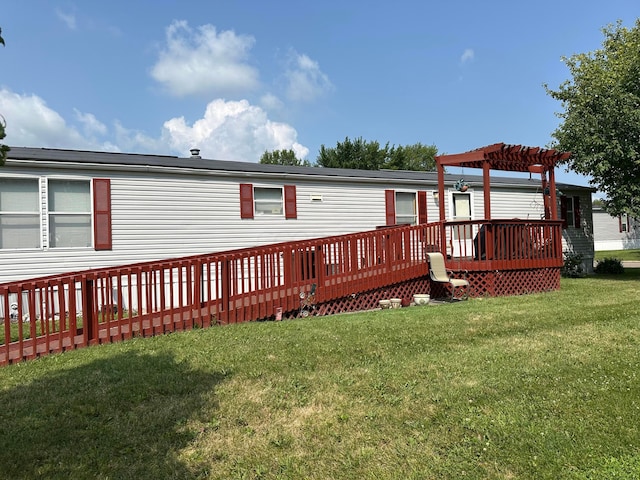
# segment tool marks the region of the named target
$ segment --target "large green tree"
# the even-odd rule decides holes
[[[0,143],[0,166],[4,165],[8,151],[10,150],[8,146]],[[0,140],[3,140],[6,136],[5,130],[6,124],[3,117],[0,113]],[[1,34],[2,31],[0,27],[0,44],[4,46],[5,42]]]
[[[295,153],[292,149],[282,149],[284,150],[265,151],[261,157],[259,163],[264,164],[271,164],[295,166],[310,166],[310,161],[298,159]]]
[[[376,141],[366,141],[361,137],[351,141],[347,136],[343,142],[337,142],[336,147],[328,148],[321,144],[319,155],[316,160],[316,165],[320,167],[331,168],[344,168],[368,170],[378,170],[383,168],[389,154],[389,148],[388,144],[383,147]]]
[[[428,171],[436,171],[436,166],[435,157],[438,153],[438,148],[434,145],[424,145],[420,143],[412,145],[392,147],[385,168],[401,170]]]
[[[427,146],[418,143],[413,145],[389,147],[389,142],[382,147],[378,141],[365,141],[360,137],[354,140],[347,137],[343,142],[337,142],[336,147],[326,147],[322,145],[316,161],[317,166],[331,168],[347,168],[367,170],[391,169],[398,170],[415,170],[419,171],[430,170],[435,170],[435,156],[437,152],[435,145]]]
[[[640,219],[640,18],[631,29],[623,27],[620,21],[603,29],[604,38],[602,47],[592,52],[576,54],[563,58],[573,78],[562,83],[556,91],[545,85],[548,94],[553,98],[560,101],[563,109],[558,115],[563,121],[553,134],[555,148],[573,153],[567,164],[577,172],[591,176],[593,186],[606,194],[605,208],[615,216],[626,212]]]

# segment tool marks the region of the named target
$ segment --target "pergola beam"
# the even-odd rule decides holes
[[[560,152],[552,149],[497,143],[464,153],[435,156],[438,174],[438,188],[440,221],[445,221],[444,189],[444,166],[452,166],[474,168],[481,168],[483,172],[484,210],[485,219],[491,219],[490,184],[490,170],[495,170],[536,173],[540,174],[546,184],[546,172],[549,172],[550,206],[550,212],[551,219],[557,219],[554,169],[556,164],[567,159],[571,156],[571,152]],[[550,215],[545,211],[546,216]]]

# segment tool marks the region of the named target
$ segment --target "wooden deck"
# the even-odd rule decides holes
[[[439,251],[447,254],[447,267],[470,279],[472,296],[517,294],[559,288],[559,272],[562,262],[560,222],[555,221],[492,221],[447,222],[389,228],[341,236],[278,244],[227,252],[72,273],[0,285],[0,365],[11,363],[85,346],[214,325],[273,319],[279,314],[286,318],[294,318],[312,310],[315,315],[374,308],[380,299],[390,295],[409,300],[413,293],[431,293],[426,252]]]

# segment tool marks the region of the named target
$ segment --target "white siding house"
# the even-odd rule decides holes
[[[447,218],[484,219],[481,176],[464,176],[470,187],[467,192],[457,192],[452,186],[460,176],[447,175],[446,199],[438,198],[436,172],[374,171],[283,166],[178,157],[13,147],[0,174],[0,283],[87,269],[216,252],[273,243],[359,232],[394,223],[425,223],[438,221],[438,202],[444,201]],[[492,218],[542,219],[544,215],[540,183],[537,179],[492,177]],[[567,224],[563,240],[565,250],[579,250],[587,258],[593,258],[593,226],[591,214],[591,188],[557,184],[561,194],[558,209]]]
[[[640,222],[637,220],[627,215],[615,217],[610,215],[601,208],[594,207],[593,212],[594,236],[594,247],[596,251],[612,250],[636,249],[640,248]]]

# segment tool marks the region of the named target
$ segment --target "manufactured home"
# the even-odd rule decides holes
[[[484,178],[469,169],[469,174],[444,175],[444,191],[439,192],[437,172],[375,171],[270,165],[204,159],[196,155],[185,158],[169,156],[13,147],[4,167],[0,168],[0,283],[83,270],[247,248],[260,245],[361,232],[391,225],[438,222],[441,208],[447,221],[485,219]],[[593,264],[593,229],[590,188],[557,183],[558,197],[555,208],[563,221],[563,249],[582,252],[586,266]],[[537,220],[545,218],[543,187],[539,178],[532,176],[523,178],[491,177],[491,218]],[[466,189],[455,188],[462,176]],[[449,257],[458,254],[450,246]]]
[[[636,249],[640,248],[640,222],[636,219],[626,214],[618,216],[612,216],[600,207],[593,207],[593,213],[594,235],[594,249],[598,251]]]
[[[455,297],[456,285],[465,285],[466,296],[511,295],[559,289],[564,250],[582,253],[587,268],[593,265],[593,230],[590,188],[555,183],[554,168],[568,153],[516,145],[494,144],[470,152],[436,157],[437,172],[371,171],[266,165],[177,157],[14,147],[0,173],[0,323],[4,322],[0,343],[0,365],[94,344],[209,325],[371,309],[390,297],[408,305],[414,294]],[[463,280],[441,283],[429,273],[436,257]],[[491,177],[492,170],[525,173],[519,177]],[[446,174],[446,168],[460,168],[463,174]]]

